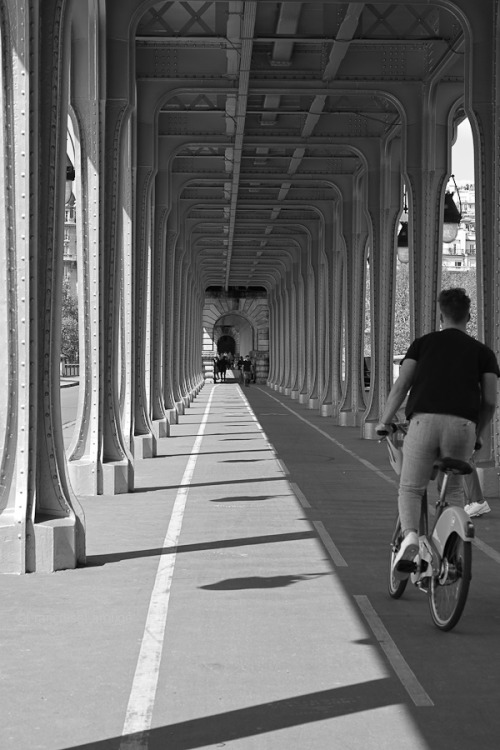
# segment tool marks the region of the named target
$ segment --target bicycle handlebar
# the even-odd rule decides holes
[[[391,434],[390,430],[376,430],[377,435],[379,435],[382,437],[386,437]],[[391,423],[390,425],[392,433],[395,433],[398,429],[398,425],[394,423]]]

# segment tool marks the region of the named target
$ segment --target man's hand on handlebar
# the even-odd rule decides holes
[[[394,431],[394,426],[392,423],[388,423],[390,424],[379,422],[376,426],[376,433],[382,437],[386,436],[392,432]]]

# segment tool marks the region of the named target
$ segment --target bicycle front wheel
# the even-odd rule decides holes
[[[397,599],[401,597],[404,592],[408,582],[408,577],[402,580],[397,578],[394,574],[394,561],[401,544],[403,537],[400,521],[398,515],[391,543],[391,553],[389,562],[388,581],[388,590],[391,597]]]
[[[471,576],[472,555],[470,542],[465,542],[457,533],[452,533],[447,540],[445,546],[439,574],[431,578],[429,590],[429,604],[432,618],[436,626],[443,631],[449,631],[456,625],[462,614],[467,598]]]

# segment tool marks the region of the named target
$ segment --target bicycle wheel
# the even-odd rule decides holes
[[[456,625],[462,614],[467,598],[471,576],[472,555],[470,542],[465,542],[457,533],[452,533],[448,538],[445,545],[440,571],[438,575],[431,578],[429,590],[429,604],[432,618],[436,626],[443,631],[449,631]]]
[[[408,577],[402,580],[394,576],[394,561],[401,544],[403,538],[399,516],[397,518],[393,535],[391,542],[391,552],[389,564],[388,579],[388,588],[389,594],[392,598],[397,599],[401,597],[405,589],[408,582]]]

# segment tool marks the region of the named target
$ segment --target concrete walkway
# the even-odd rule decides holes
[[[383,445],[359,439],[359,430],[342,428],[263,386],[242,387],[230,382],[206,386],[160,446],[160,455],[137,465],[135,493],[113,497],[83,498],[88,530],[88,564],[85,568],[48,575],[0,578],[2,609],[0,706],[0,749],[34,750],[151,748],[165,750],[230,747],[234,750],[341,750],[364,748],[498,749],[500,722],[496,708],[500,688],[498,579],[500,515],[498,502],[477,524],[482,547],[474,551],[474,583],[463,619],[452,633],[442,634],[432,625],[425,598],[413,589],[396,603],[385,594],[388,543],[395,510],[395,486]]]

